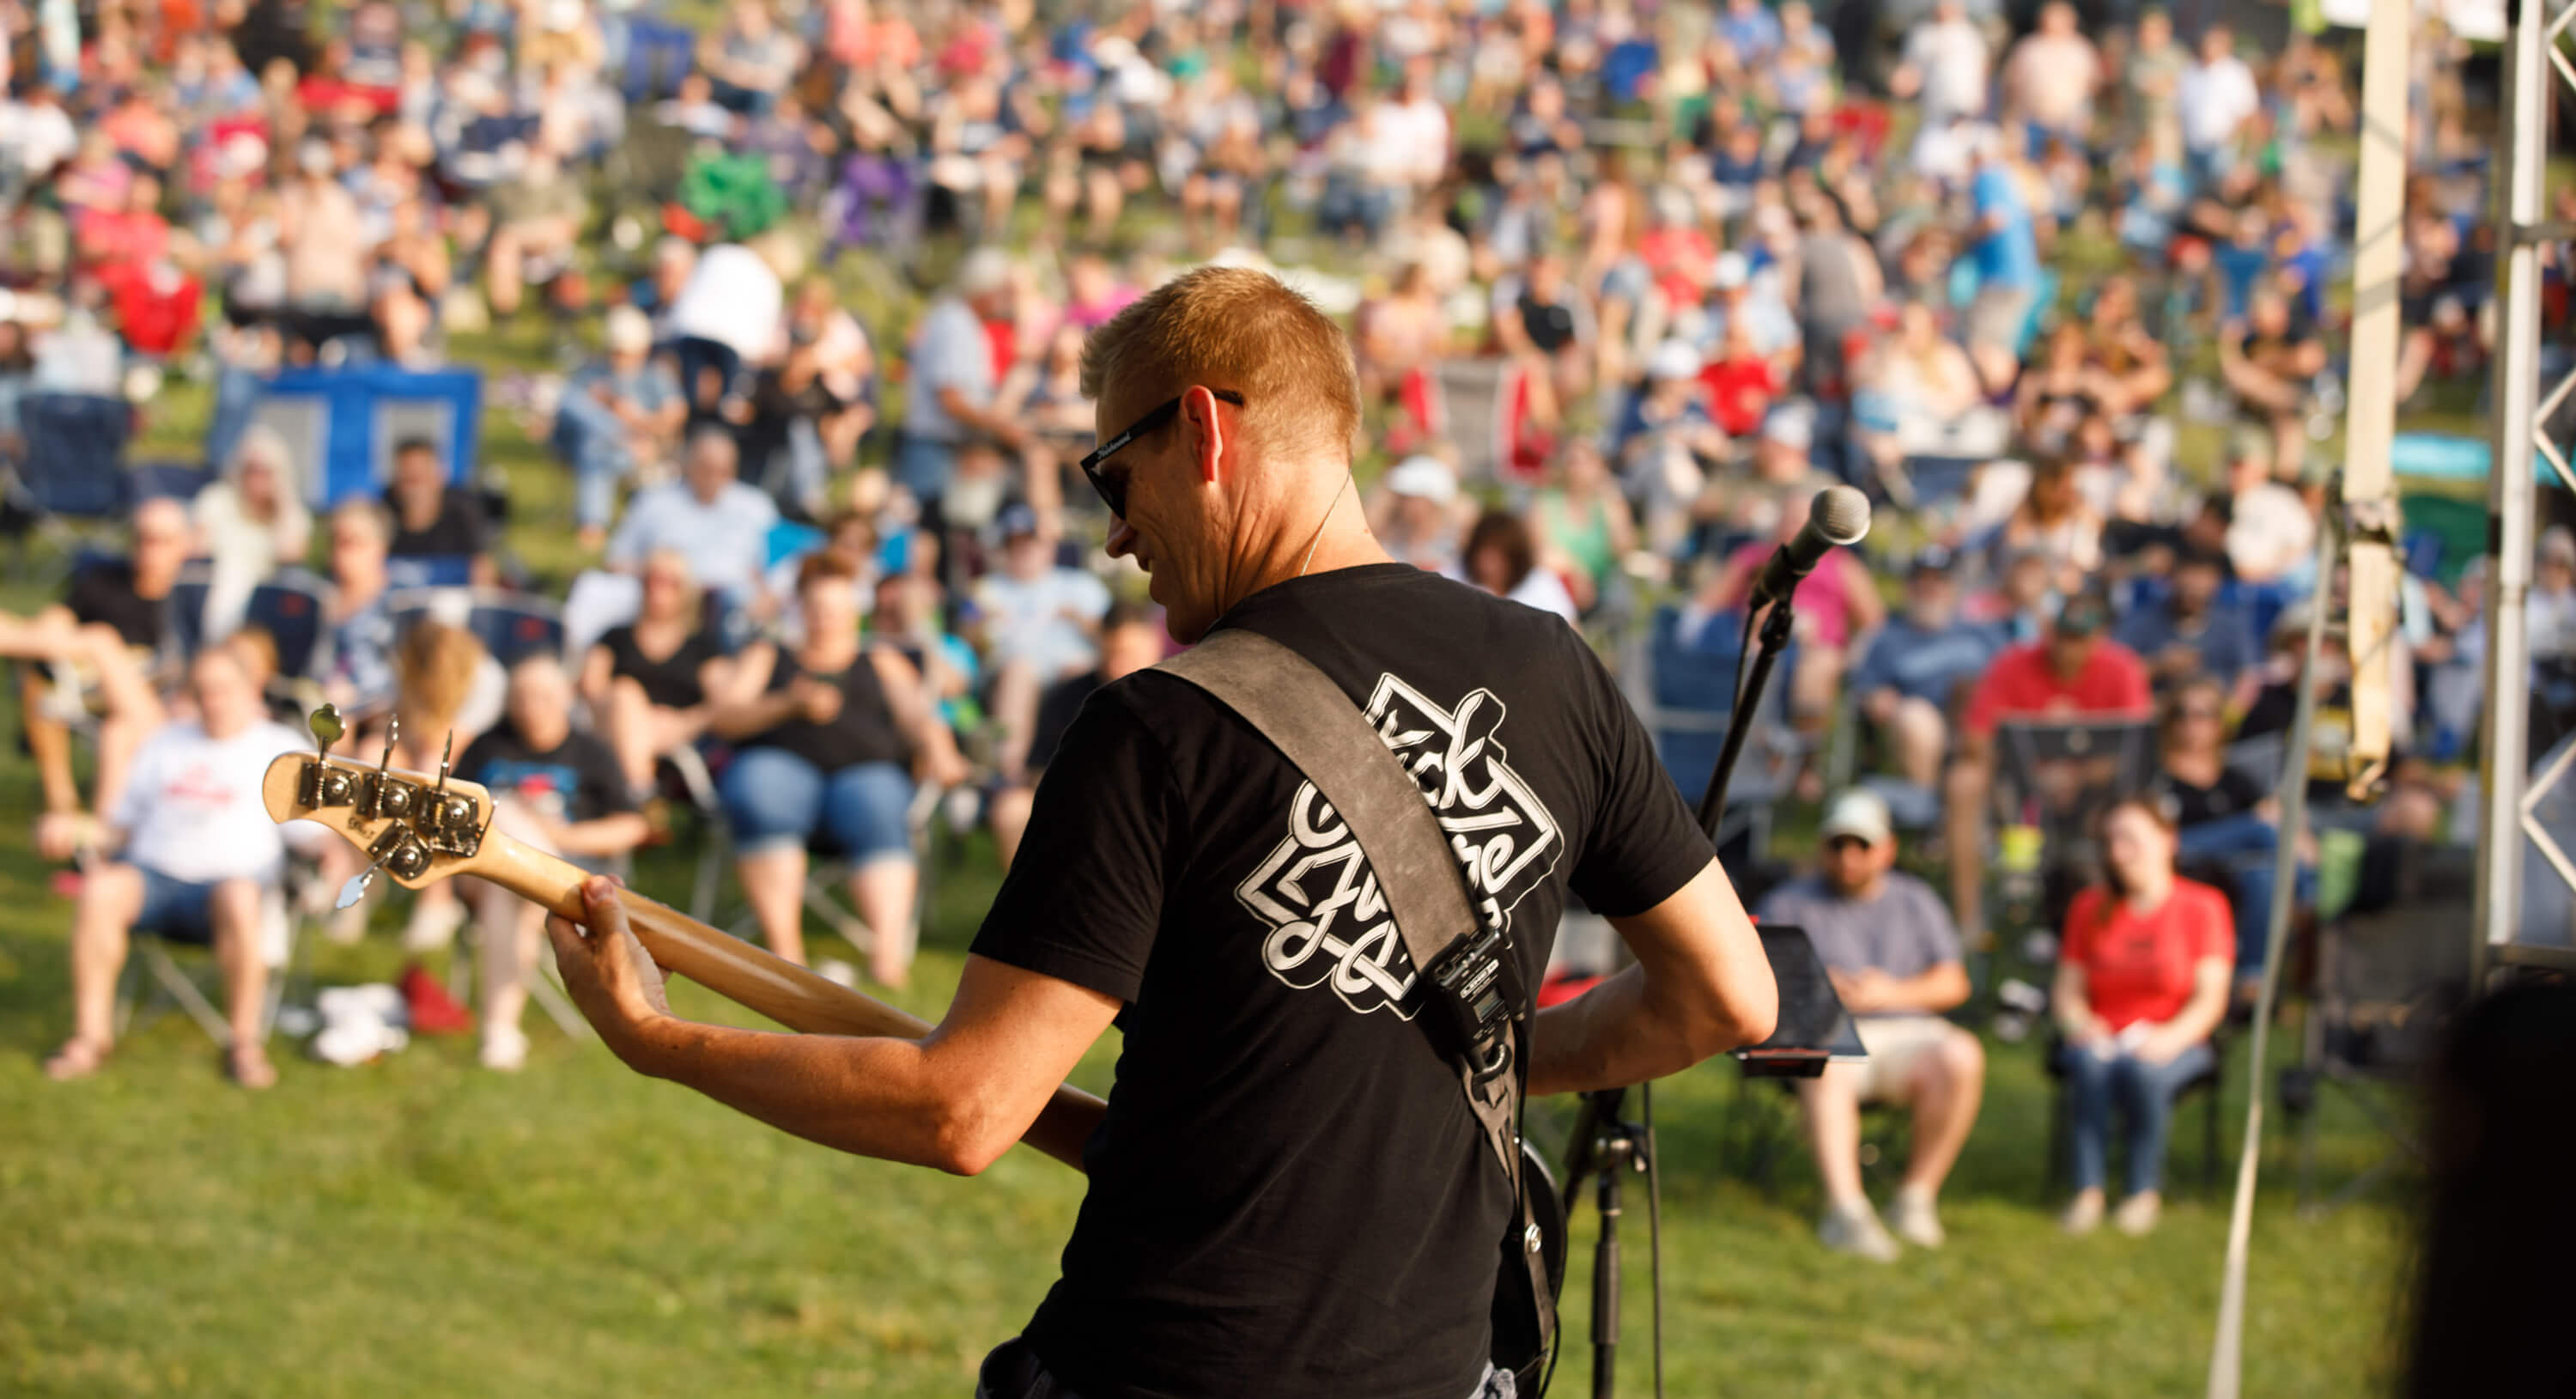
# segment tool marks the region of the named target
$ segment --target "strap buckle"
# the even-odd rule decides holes
[[[1514,952],[1508,934],[1497,928],[1484,928],[1454,943],[1425,973],[1436,990],[1429,999],[1441,1007],[1458,1044],[1464,1048],[1476,1077],[1481,1083],[1507,1071],[1513,1058],[1510,1022],[1518,1011],[1517,978],[1511,975]]]

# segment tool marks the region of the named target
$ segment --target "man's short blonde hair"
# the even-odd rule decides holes
[[[1266,272],[1238,267],[1204,267],[1177,276],[1124,309],[1088,338],[1081,366],[1081,390],[1094,400],[1113,382],[1149,405],[1193,386],[1236,390],[1246,399],[1241,414],[1247,436],[1276,451],[1347,457],[1360,420],[1359,395],[1351,348],[1341,329],[1303,296]]]

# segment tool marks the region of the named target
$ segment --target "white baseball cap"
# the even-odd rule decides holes
[[[630,305],[618,305],[607,312],[605,328],[605,341],[612,350],[641,350],[650,348],[653,338],[653,329],[649,318],[641,311]]]
[[[1697,376],[1704,365],[1699,350],[1687,341],[1675,338],[1663,341],[1654,351],[1649,362],[1649,376],[1658,379],[1685,379]]]
[[[1713,285],[1720,289],[1731,289],[1744,286],[1750,281],[1750,260],[1740,251],[1728,250],[1718,254],[1713,263],[1712,274]]]
[[[1818,829],[1819,842],[1828,842],[1837,837],[1855,837],[1873,848],[1894,839],[1893,822],[1887,803],[1876,793],[1861,787],[1843,791],[1830,805]]]
[[[1386,478],[1387,488],[1397,495],[1425,499],[1444,505],[1456,499],[1459,487],[1456,474],[1446,462],[1428,455],[1418,455],[1405,459],[1389,472]]]

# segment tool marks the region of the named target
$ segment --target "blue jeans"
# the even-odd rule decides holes
[[[171,941],[211,946],[214,936],[212,897],[222,881],[202,882],[182,880],[137,864],[143,887],[142,903],[132,926],[133,930],[152,933]]]
[[[674,342],[673,352],[684,397],[702,414],[713,411],[718,405],[716,401],[701,400],[701,370],[714,369],[719,379],[718,398],[747,391],[748,375],[741,354],[726,343],[693,336],[681,336]]]
[[[940,499],[952,475],[959,444],[906,431],[900,439],[895,467],[895,480],[926,506]]]
[[[738,753],[718,781],[719,793],[739,850],[745,854],[805,845],[822,836],[832,849],[859,864],[913,860],[908,818],[914,787],[906,770],[892,763],[863,763],[826,773],[804,758],[781,749],[756,747]]]
[[[2249,812],[2181,828],[2178,833],[2177,860],[2184,868],[2223,868],[2233,892],[2232,908],[2236,938],[2236,970],[2239,977],[2258,973],[2264,959],[2276,879],[2277,830],[2271,823]],[[2314,903],[2317,870],[2304,862],[2297,869],[2294,898],[2298,904]]]
[[[581,390],[571,390],[558,409],[552,440],[555,450],[573,466],[576,523],[585,528],[607,528],[615,514],[617,485],[631,474],[635,466],[621,427],[613,412]]]
[[[2069,1045],[2062,1050],[2069,1104],[2072,1181],[2078,1190],[2100,1188],[2106,1181],[2110,1120],[2115,1103],[2127,1121],[2125,1182],[2128,1193],[2159,1189],[2174,1098],[2185,1084],[2209,1070],[2215,1062],[2211,1048],[2199,1043],[2162,1065],[2151,1065],[2121,1050],[2106,1059],[2090,1049]]]
[[[269,377],[249,369],[227,364],[217,367],[213,410],[204,446],[208,462],[219,470],[228,466],[242,436],[256,419],[256,411]]]

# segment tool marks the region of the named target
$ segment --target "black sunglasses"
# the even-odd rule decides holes
[[[1186,398],[1186,393],[1171,399],[1142,415],[1125,429],[1105,441],[1079,461],[1080,468],[1112,515],[1123,518],[1125,513],[1126,478],[1123,474],[1115,477],[1103,475],[1100,468],[1109,458],[1139,438],[1164,426],[1176,416]],[[1211,389],[1210,394],[1219,401],[1242,407],[1245,401],[1241,394],[1233,390]]]

